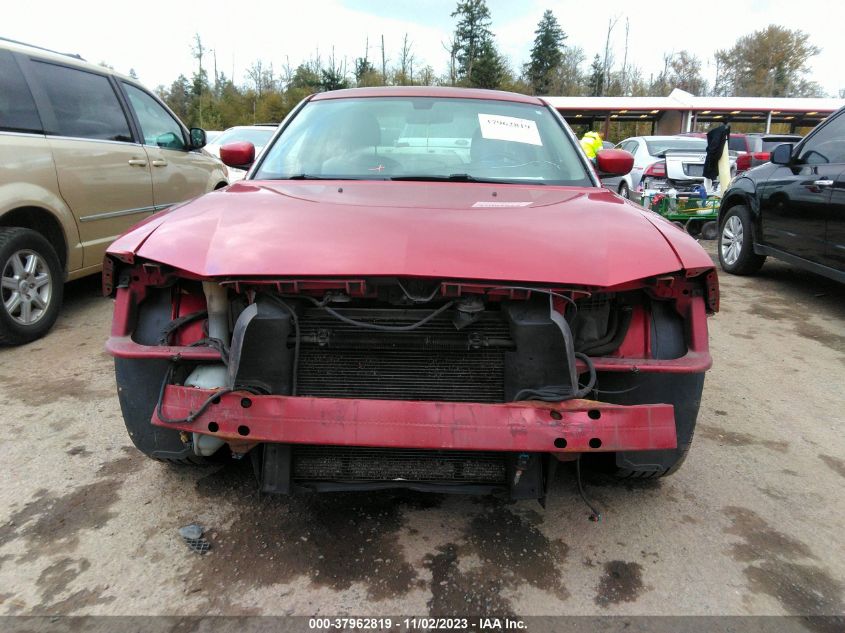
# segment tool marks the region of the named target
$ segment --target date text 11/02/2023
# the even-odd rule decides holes
[[[497,631],[510,630],[518,631],[527,629],[525,622],[516,618],[480,617],[474,618],[412,617],[408,618],[350,617],[339,617],[335,618],[310,618],[308,623],[311,630],[322,631],[340,630],[344,631],[355,630],[389,630],[396,629],[400,631],[420,630],[425,631],[458,631],[481,630]]]

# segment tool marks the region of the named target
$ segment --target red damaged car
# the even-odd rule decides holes
[[[114,357],[122,413],[132,441],[144,454],[159,460],[196,463],[220,451],[253,458],[261,489],[270,492],[394,488],[479,493],[504,491],[514,498],[544,498],[557,462],[588,457],[624,477],[659,477],[677,470],[690,447],[706,371],[711,366],[706,318],[719,308],[717,278],[710,258],[691,237],[655,215],[602,188],[597,174],[620,175],[631,169],[631,155],[615,150],[600,151],[593,167],[559,113],[536,97],[481,90],[397,88],[347,90],[313,95],[292,111],[257,161],[249,142],[223,146],[221,156],[227,164],[250,169],[246,180],[152,217],[117,240],[108,251],[104,273],[105,292],[116,299],[108,350]]]

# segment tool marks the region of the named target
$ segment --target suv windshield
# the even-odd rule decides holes
[[[573,143],[557,119],[543,106],[490,100],[420,97],[319,99],[306,104],[269,149],[253,177],[257,179],[313,178],[454,180],[508,182],[528,182],[541,184],[593,186]]]

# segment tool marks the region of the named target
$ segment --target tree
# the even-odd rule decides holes
[[[454,38],[454,45],[456,50],[457,72],[457,77],[472,82],[473,68],[483,52],[487,56],[486,60],[489,64],[492,44],[492,33],[489,28],[491,23],[490,12],[485,0],[460,0],[455,11],[450,16],[458,18]]]
[[[714,93],[723,96],[763,96],[780,97],[801,96],[821,92],[817,84],[806,79],[808,71],[807,62],[820,52],[819,48],[809,43],[809,35],[799,30],[792,30],[776,25],[772,25],[739,38],[732,48],[719,50],[714,54],[718,72]]]
[[[556,71],[553,83],[551,89],[554,94],[565,96],[579,96],[584,94],[584,85],[586,80],[582,71],[581,66],[585,60],[585,55],[583,49],[576,47],[566,47],[563,51],[560,63]]]
[[[602,60],[598,54],[596,54],[590,68],[590,74],[588,78],[588,90],[590,96],[602,96],[604,92],[605,70]]]
[[[407,33],[405,33],[402,48],[400,52],[399,65],[395,70],[393,83],[396,85],[413,85],[413,66],[415,58],[412,49],[412,43],[409,39]]]
[[[203,57],[207,51],[207,48],[203,46],[199,33],[195,33],[194,42],[191,47],[193,57],[198,60],[198,72],[194,76],[194,90],[197,97],[198,119],[199,127],[204,127],[203,118],[203,90],[207,83],[207,76],[203,67]]]
[[[491,89],[500,88],[505,80],[509,78],[507,65],[490,38],[481,43],[478,55],[473,64],[474,68],[472,76],[467,79],[473,87]]]
[[[672,55],[668,63],[669,70],[668,83],[671,89],[678,88],[695,95],[705,95],[707,92],[707,83],[701,74],[701,61],[694,55],[685,50],[683,50]]]
[[[555,74],[558,70],[563,60],[563,43],[567,36],[561,28],[557,19],[551,10],[546,10],[538,24],[529,62],[525,65],[525,74],[535,94],[540,95],[548,95]]]

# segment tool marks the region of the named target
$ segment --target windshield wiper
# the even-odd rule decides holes
[[[402,175],[389,177],[390,180],[399,181],[443,181],[466,182],[502,182],[498,180],[478,178],[465,173],[455,173],[447,176],[443,175]]]
[[[288,176],[281,179],[292,180],[321,180],[336,179],[334,178],[329,178],[321,176],[302,173],[300,174]]]
[[[502,184],[533,184],[545,185],[546,183],[542,181],[532,180],[520,180],[476,177],[465,173],[455,173],[447,176],[437,175],[416,175],[396,176],[388,177],[389,180],[396,181],[421,181],[444,182],[472,182]]]

